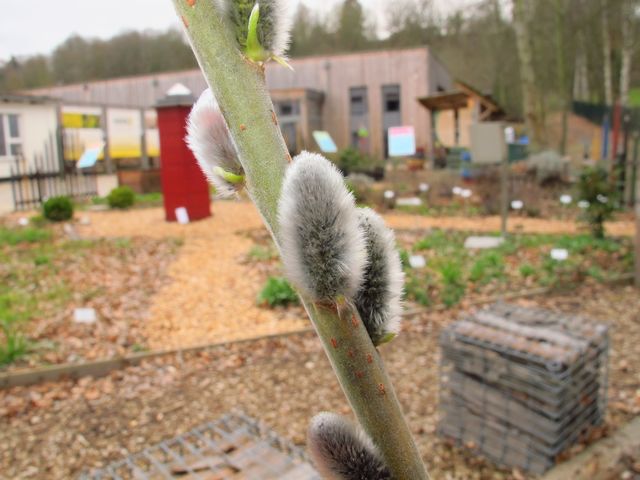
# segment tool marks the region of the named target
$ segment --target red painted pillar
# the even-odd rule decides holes
[[[194,97],[190,95],[168,95],[159,101],[156,106],[160,141],[160,148],[161,178],[166,221],[176,221],[176,209],[182,207],[186,208],[190,221],[205,218],[211,216],[210,205],[210,193],[209,186],[191,151],[185,143],[187,117],[194,102]]]

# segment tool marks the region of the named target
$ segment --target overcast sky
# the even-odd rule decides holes
[[[171,0],[25,0],[19,1],[1,0],[2,12],[0,19],[0,58],[5,60],[14,55],[18,56],[42,53],[49,53],[69,36],[75,33],[85,37],[97,37],[106,39],[124,30],[165,29],[177,25]],[[303,1],[310,7],[326,12],[332,8],[339,0],[291,0],[294,4]],[[443,11],[476,3],[480,0],[435,0],[436,5]],[[392,0],[360,0],[365,8],[374,10],[380,20],[386,7]]]

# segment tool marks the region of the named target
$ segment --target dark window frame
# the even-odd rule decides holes
[[[7,114],[8,124],[8,131],[10,139],[20,139],[20,114]]]
[[[5,138],[4,125],[4,114],[0,114],[0,156],[6,156],[7,154],[7,146]]]
[[[361,86],[357,87],[349,87],[349,101],[350,113],[351,117],[356,116],[368,115],[369,111],[368,104],[368,88],[365,86]]]
[[[392,84],[388,85],[382,85],[382,103],[383,113],[392,113],[401,112],[401,88],[400,84]]]

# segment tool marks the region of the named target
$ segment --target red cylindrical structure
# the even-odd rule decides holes
[[[160,141],[161,163],[161,178],[166,221],[176,221],[176,208],[185,207],[190,221],[205,218],[211,216],[210,205],[210,193],[209,186],[191,151],[185,142],[187,117],[194,102],[193,95],[174,95],[163,98],[156,106]]]

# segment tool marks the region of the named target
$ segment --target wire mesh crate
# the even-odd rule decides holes
[[[308,461],[303,450],[282,439],[258,422],[241,413],[231,413],[216,421],[208,423],[170,440],[164,441],[143,451],[111,464],[104,469],[96,470],[81,475],[79,479],[146,480],[164,480],[168,479],[195,480],[221,480],[225,479],[244,480],[317,480],[321,478]]]
[[[593,426],[602,422],[606,408],[609,340],[607,327],[582,317],[498,303],[458,321],[441,332],[440,343],[442,353],[439,433],[474,449],[497,463],[510,467],[518,467],[536,474],[542,473],[552,466],[559,455],[574,443]]]

